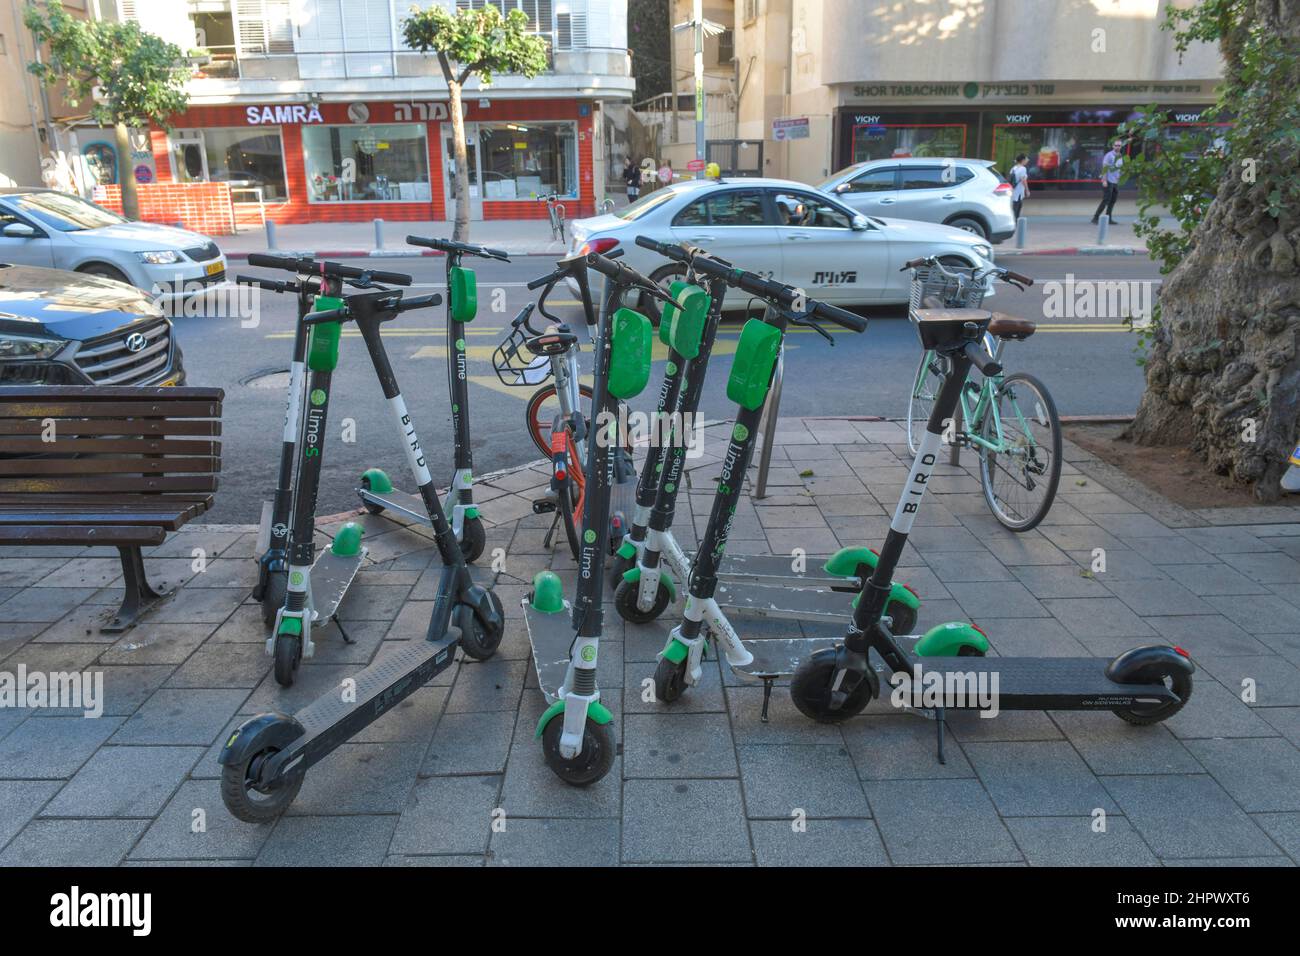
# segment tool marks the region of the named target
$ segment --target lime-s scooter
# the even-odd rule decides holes
[[[342,323],[356,322],[396,424],[431,526],[443,567],[425,640],[404,642],[402,647],[382,656],[292,716],[272,711],[248,719],[227,739],[218,760],[222,766],[221,794],[228,811],[247,822],[269,822],[285,809],[300,789],[306,770],[399,703],[453,663],[458,645],[471,658],[483,661],[496,652],[504,629],[504,611],[495,592],[475,584],[444,511],[380,334],[380,325],[404,311],[435,306],[443,300],[436,294],[402,300],[401,291],[384,290],[346,296],[342,306],[310,314],[302,321],[313,328],[317,352],[336,350]],[[303,597],[295,578],[306,570],[309,543],[294,537],[288,596],[296,614],[283,617],[279,625],[306,624],[300,609]]]
[[[486,534],[479,509],[473,499],[473,461],[470,430],[470,407],[465,327],[477,313],[477,285],[474,271],[461,265],[464,255],[510,262],[504,251],[447,239],[406,236],[407,244],[443,251],[446,255],[447,309],[446,328],[446,348],[449,392],[454,438],[454,471],[444,507],[467,562],[472,563],[482,555],[486,542]],[[391,479],[382,469],[372,468],[363,474],[357,491],[365,508],[374,515],[388,510],[427,525],[428,520],[419,497],[396,489]]]

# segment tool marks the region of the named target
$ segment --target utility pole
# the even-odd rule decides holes
[[[705,19],[703,15],[703,0],[693,0],[692,20],[675,25],[672,31],[677,32],[688,30],[692,31],[694,43],[694,61],[693,65],[695,102],[695,153],[697,169],[694,174],[697,179],[706,176],[704,167],[706,155],[705,128],[705,104],[703,50],[705,36],[716,36],[724,31],[723,25]]]
[[[669,28],[670,105],[671,113],[671,142],[675,144],[678,140],[677,93],[677,64],[675,28],[672,23],[675,11],[675,0],[668,0]]]

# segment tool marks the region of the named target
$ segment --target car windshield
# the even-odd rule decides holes
[[[634,221],[678,195],[677,191],[670,189],[658,189],[639,199],[627,207],[614,214],[625,221]]]
[[[128,221],[118,215],[75,196],[56,192],[17,195],[10,200],[17,210],[51,228],[64,232],[78,231],[116,225]]]
[[[864,168],[864,164],[854,164],[837,171],[829,177],[817,185],[816,189],[823,190],[827,190],[835,185],[848,174],[856,172]]]

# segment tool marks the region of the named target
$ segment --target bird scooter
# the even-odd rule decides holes
[[[284,603],[287,589],[289,529],[297,462],[297,443],[303,417],[303,385],[307,374],[308,330],[301,319],[315,308],[318,296],[333,301],[341,292],[343,281],[359,279],[366,271],[336,263],[252,253],[248,259],[250,266],[285,270],[297,273],[296,280],[275,280],[239,275],[236,282],[272,292],[296,294],[297,312],[279,468],[272,501],[264,503],[257,544],[258,578],[251,595],[261,604],[264,623],[271,625]],[[332,550],[322,555],[315,568],[322,594],[336,594],[340,601],[361,562],[357,553],[336,556]],[[397,273],[369,272],[371,280],[393,285],[409,285],[412,277]],[[326,578],[337,579],[337,586],[324,584]],[[348,529],[347,537],[357,534]]]
[[[897,638],[884,611],[890,581],[938,461],[946,423],[953,418],[972,365],[987,377],[1000,373],[1000,363],[984,347],[982,339],[994,315],[979,308],[919,308],[912,313],[923,347],[940,353],[952,366],[936,399],[874,571],[866,583],[843,640],[810,654],[796,668],[789,692],[798,711],[819,722],[836,723],[858,714],[879,692],[882,672],[894,689],[891,697],[906,705],[935,711],[939,761],[944,762],[944,714],[947,709],[1008,710],[1110,710],[1126,722],[1143,725],[1161,722],[1179,711],[1190,698],[1195,667],[1187,651],[1172,645],[1150,645],[1133,648],[1108,661],[1093,657],[1068,658],[984,657],[989,643],[983,632],[961,621],[937,626],[914,642]],[[1023,286],[1029,279],[1000,269],[997,277]],[[903,266],[915,270],[934,261],[919,258]],[[867,657],[874,650],[884,665],[878,669]]]
[[[499,646],[504,626],[503,608],[495,592],[475,584],[444,511],[381,337],[380,326],[401,312],[441,304],[440,294],[403,299],[400,291],[382,290],[346,296],[343,306],[306,315],[304,323],[327,331],[317,341],[320,350],[332,342],[335,352],[342,323],[356,322],[397,426],[443,565],[425,639],[412,642],[379,658],[292,716],[274,711],[251,717],[231,734],[220,753],[222,800],[234,817],[251,823],[272,820],[296,797],[306,770],[452,664],[457,646],[475,660],[489,659]],[[295,573],[305,570],[301,563],[306,543],[294,536],[290,573],[290,602],[295,601]],[[299,498],[296,509],[308,507]],[[296,619],[288,616],[279,625]]]
[[[467,562],[473,563],[484,552],[486,536],[479,508],[473,501],[473,462],[470,431],[470,405],[465,333],[465,325],[475,317],[477,310],[477,285],[474,271],[461,265],[464,255],[509,262],[507,254],[502,251],[447,239],[406,236],[407,243],[444,252],[446,256],[447,311],[446,325],[448,382],[454,435],[454,471],[444,507]],[[373,515],[389,510],[426,525],[428,521],[420,497],[396,489],[390,477],[382,469],[372,468],[363,474],[357,491],[365,508]]]
[[[604,564],[611,532],[609,520],[611,489],[615,479],[615,455],[622,445],[617,412],[619,402],[635,397],[645,388],[650,375],[653,329],[647,316],[619,304],[625,291],[637,287],[664,301],[669,298],[648,279],[623,264],[596,253],[586,256],[586,267],[605,276],[605,290],[594,345],[593,406],[587,446],[586,479],[576,593],[572,604],[564,598],[562,581],[552,570],[538,572],[523,605],[539,686],[550,704],[539,720],[536,736],[541,739],[546,763],[565,783],[584,787],[604,777],[612,766],[616,748],[609,709],[602,704],[596,681],[599,644],[603,627]]]

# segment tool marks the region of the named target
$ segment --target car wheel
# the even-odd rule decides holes
[[[81,267],[77,271],[89,275],[131,284],[128,277],[115,267],[104,263],[92,263]]]
[[[966,231],[985,239],[989,238],[987,230],[979,220],[970,217],[960,216],[945,223],[946,225]]]

